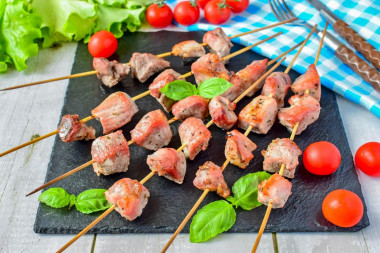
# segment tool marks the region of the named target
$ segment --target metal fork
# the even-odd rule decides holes
[[[362,78],[366,81],[371,84],[374,89],[380,92],[380,73],[357,55],[357,54],[347,47],[333,36],[328,31],[325,36],[324,41],[334,52],[334,53],[342,62],[346,64],[356,73]],[[287,20],[296,17],[292,12],[287,5],[284,0],[268,0],[271,8],[274,14],[279,21]],[[303,26],[311,30],[312,26],[305,21],[298,19],[290,23],[287,24],[292,25]],[[322,31],[316,28],[315,33],[321,38],[322,36]]]

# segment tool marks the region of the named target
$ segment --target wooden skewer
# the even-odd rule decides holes
[[[95,162],[92,160],[88,162],[52,180],[37,188],[25,196],[29,196],[65,178],[87,167],[93,163]],[[222,60],[229,59],[246,51],[259,44],[263,43],[268,40],[273,38],[276,36],[280,35],[282,33],[278,33],[276,34],[271,36],[259,42],[247,47],[233,53],[233,56],[229,57],[229,56],[222,58]],[[81,122],[85,122],[94,118],[94,116],[89,116],[89,117],[82,119]],[[174,117],[167,122],[170,124],[175,121],[176,121],[176,117]],[[186,144],[183,144],[178,150],[178,151],[182,151],[186,146]],[[212,120],[208,122],[206,126],[207,128],[213,124]],[[134,143],[132,140],[128,142],[128,146]],[[183,77],[189,74],[191,75],[191,72],[188,73],[181,76]],[[228,57],[230,58],[225,58]]]
[[[72,79],[87,76],[94,75],[98,73],[98,71],[94,70],[90,71],[84,72],[83,73],[79,73],[61,77],[43,80],[15,86],[10,87],[1,89],[0,90],[1,91],[11,90],[26,87],[57,81],[62,80],[68,79]],[[260,31],[278,26],[287,23],[288,23],[298,19],[296,18],[292,18],[294,19],[291,19],[276,23],[275,24],[260,28],[256,29],[246,32],[235,35],[230,37],[231,39]],[[157,57],[163,58],[169,56],[173,54],[172,52],[168,52],[157,55]],[[202,42],[201,46],[206,46],[207,44]],[[130,65],[130,62],[125,64]]]
[[[252,250],[251,253],[255,253],[259,244],[260,240],[265,228],[271,212],[273,206],[273,202],[274,201],[270,200],[265,214],[257,236]],[[324,28],[319,47],[314,64],[317,65],[318,60],[321,50],[326,32],[327,26],[328,26],[328,22],[326,22],[325,28]],[[293,141],[295,137],[299,125],[298,121],[294,126],[289,140]],[[282,164],[280,168],[279,175],[282,176],[285,169],[285,164]],[[305,90],[305,94],[309,94],[309,90]],[[314,26],[312,31],[311,33],[315,31],[316,26]],[[299,54],[295,55],[298,56],[298,55]],[[293,60],[292,63],[294,62]]]
[[[205,189],[202,194],[193,206],[184,219],[173,234],[164,247],[161,252],[162,253],[166,252],[168,248],[169,248],[171,244],[177,236],[179,234],[190,219],[198,208],[199,206],[210,191],[209,189]],[[229,163],[231,159],[229,156],[225,161],[221,167],[221,171],[223,172],[225,170]],[[247,129],[244,134],[246,137],[249,134],[253,127],[250,125]]]
[[[61,248],[57,251],[57,253],[61,253],[62,252],[66,249],[73,243],[83,235],[86,233],[93,227],[103,219],[109,214],[116,208],[116,205],[113,205],[102,214],[87,226],[79,233]],[[156,172],[157,171],[153,171],[150,173],[144,178],[139,182],[142,184],[143,184],[151,178]]]

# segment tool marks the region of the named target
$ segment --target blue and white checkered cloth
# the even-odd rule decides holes
[[[380,118],[380,94],[373,89],[368,83],[363,80],[346,65],[341,62],[327,46],[323,46],[317,67],[320,76],[322,84],[326,87],[338,93],[348,99],[365,107]],[[369,41],[376,49],[380,49],[380,2],[367,0],[346,0],[342,1],[338,0],[329,1],[327,0],[321,0],[331,11],[348,24],[363,37]],[[310,31],[303,27],[297,26],[283,25],[275,28],[266,30],[234,39],[234,42],[248,46],[271,35],[275,32],[282,31],[284,34],[269,42],[253,48],[254,51],[272,59],[301,41],[305,38]],[[267,0],[253,0],[245,12],[232,16],[230,20],[221,26],[229,36],[272,24],[278,22],[271,10]],[[297,17],[307,21],[312,25],[319,23],[319,29],[323,29],[325,21],[315,8],[306,1],[298,0],[286,0],[287,4]],[[296,71],[304,73],[309,65],[313,63],[319,43],[319,37],[313,35],[310,40],[301,53],[293,66]],[[213,30],[216,26],[210,24],[202,17],[197,23],[191,26],[182,28],[190,31],[201,30]],[[288,65],[296,52],[294,50],[287,58],[284,65]],[[177,1],[171,0],[166,1],[173,9]],[[329,24],[328,31],[339,37]],[[342,40],[346,45],[348,43]]]

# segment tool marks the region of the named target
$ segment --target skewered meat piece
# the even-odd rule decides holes
[[[206,118],[208,115],[208,100],[205,98],[197,95],[193,95],[186,98],[177,102],[177,103],[173,105],[172,110],[172,112],[176,119],[182,121],[190,117],[193,117],[198,118],[202,120]]]
[[[276,114],[278,110],[277,108],[277,104],[275,99],[270,97],[259,95],[252,100],[248,105],[243,108],[239,114],[239,127],[246,130],[250,125],[253,127],[251,131],[260,134],[266,134],[270,129],[275,122]]]
[[[120,213],[120,215],[130,221],[134,220],[142,214],[142,210],[146,205],[150,196],[149,190],[143,185],[136,180],[133,180],[129,178],[124,178],[119,180],[108,189],[105,193],[106,198],[111,205],[116,205],[115,210]]]
[[[150,77],[156,73],[161,71],[166,68],[170,67],[170,63],[167,61],[152,54],[146,53],[133,53],[130,62],[132,69],[132,73],[133,77],[136,77],[139,81],[143,83],[144,82]]]
[[[121,130],[112,133],[104,136],[99,137],[93,141],[91,149],[91,154],[94,161],[93,166],[95,173],[99,176],[100,174],[107,175],[122,172],[127,172],[130,161],[130,154],[129,150],[128,143],[124,137]]]
[[[201,57],[195,62],[191,65],[191,69],[194,75],[197,84],[200,85],[200,83],[208,79],[215,77],[219,77],[228,80],[230,79],[230,75],[228,70],[225,67],[223,63],[218,56],[219,55],[209,53]]]
[[[170,180],[182,185],[186,172],[186,159],[183,153],[176,150],[172,148],[161,148],[151,155],[148,155],[147,159],[147,163],[149,167],[152,171],[157,171],[159,176],[163,176]]]
[[[258,201],[265,205],[269,205],[270,200],[274,201],[273,202],[273,208],[282,208],[285,204],[291,194],[292,183],[288,180],[276,173],[268,179],[261,182],[258,187]]]
[[[211,137],[211,132],[207,128],[202,122],[201,120],[193,117],[186,119],[179,127],[179,133],[182,145],[187,144],[183,151],[186,157],[190,158],[192,161],[198,153],[202,150],[206,150],[208,146],[208,143]]]
[[[180,56],[184,58],[194,57],[198,57],[197,58],[202,56],[205,55],[205,49],[200,44],[193,40],[188,40],[179,43],[173,46],[172,50],[172,54],[175,56]]]
[[[205,190],[207,189],[211,191],[216,191],[218,195],[219,195],[224,198],[226,198],[230,195],[230,191],[224,179],[221,168],[210,161],[207,161],[204,165],[200,166],[199,165],[199,169],[196,173],[196,176],[193,182],[193,183],[197,188],[201,190]]]
[[[311,64],[308,68],[304,75],[299,76],[294,82],[291,88],[294,93],[298,95],[302,95],[307,91],[305,90],[309,90],[309,94],[319,101],[320,101],[321,95],[321,88],[320,77],[314,64]]]
[[[235,107],[236,109],[236,104],[231,102],[226,98],[221,96],[217,96],[213,98],[209,104],[209,111],[214,123],[220,128],[228,130],[229,129],[236,123],[238,118],[234,112]]]
[[[160,110],[156,110],[146,114],[139,122],[136,126],[131,132],[131,136],[132,140],[135,144],[143,147],[149,150],[156,150],[164,146],[168,145],[172,137],[172,133],[166,117],[164,113]]]
[[[231,158],[230,163],[235,165],[243,169],[245,169],[254,156],[252,152],[257,149],[257,145],[251,141],[248,137],[236,130],[227,133],[227,140],[225,148],[225,153],[226,159]]]
[[[160,92],[161,87],[162,88],[166,86],[165,85],[176,80],[185,80],[185,78],[180,78],[181,75],[172,69],[167,69],[158,75],[149,86],[150,94],[152,96],[156,98],[158,102],[162,105],[166,112],[170,112],[172,108],[173,105],[176,101],[169,98],[164,94]]]
[[[76,114],[72,115],[68,114],[70,115],[65,115],[63,116],[60,124],[57,130],[60,137],[62,141],[67,142],[71,142],[84,139],[86,140],[95,139],[95,130],[92,126],[88,127],[85,123],[80,122],[79,115]]]
[[[243,83],[243,88],[244,92],[246,90],[252,85],[263,75],[264,75],[267,69],[267,65],[268,59],[263,59],[265,60],[258,60],[254,61],[249,65],[248,65],[243,69],[238,72],[237,75],[242,79]],[[260,89],[261,89],[264,83],[265,82],[262,82],[259,84],[246,95],[250,97],[254,94]]]
[[[103,84],[107,86],[108,87],[112,87],[114,86],[121,80],[126,76],[127,76],[130,71],[130,67],[129,65],[120,63],[115,60],[111,61],[109,61],[105,58],[94,58],[93,61],[93,66],[96,71],[98,71],[97,76],[98,78],[102,80]]]
[[[129,95],[123,92],[115,92],[109,96],[99,105],[91,111],[92,115],[93,115],[99,120],[102,125],[104,134],[109,133],[123,126],[129,122],[132,118],[134,114],[138,111],[138,108],[134,101],[129,97]]]
[[[318,101],[310,95],[305,95],[301,96],[297,95],[293,95],[289,100],[290,107],[286,108],[281,108],[279,111],[278,116],[280,123],[286,127],[291,133],[296,123],[299,122],[299,125],[297,129],[296,134],[297,135],[301,134],[309,125],[313,123],[318,119],[320,112],[320,105]]]
[[[221,96],[222,96],[230,100],[231,101],[233,101],[242,94],[245,90],[243,86],[243,83],[240,77],[236,74],[232,72],[231,71],[232,76],[228,79],[227,79],[233,86],[226,90]]]
[[[285,164],[285,169],[282,175],[289,178],[294,178],[295,170],[299,163],[298,158],[302,153],[298,146],[288,138],[277,138],[271,142],[266,151],[263,149],[262,154],[264,157],[263,170],[270,172],[279,172],[282,164]]]
[[[284,100],[287,93],[292,83],[290,78],[289,75],[282,72],[274,72],[267,77],[264,84],[261,95],[268,96],[272,95],[276,101],[279,109],[280,108],[284,106]]]
[[[204,34],[203,41],[203,42],[207,44],[210,49],[211,52],[218,55],[220,59],[230,54],[230,51],[233,46],[232,42],[231,44],[231,39],[227,36],[221,28],[217,28]]]

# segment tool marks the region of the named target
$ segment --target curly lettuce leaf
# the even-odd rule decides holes
[[[27,69],[26,60],[30,57],[37,55],[38,51],[38,46],[36,39],[42,38],[40,28],[42,21],[40,17],[34,13],[31,12],[28,7],[23,1],[16,0],[8,2],[1,1],[0,8],[0,42],[1,40],[0,49],[0,72],[4,72],[7,68],[7,64],[13,62],[18,71]]]
[[[74,40],[78,41],[82,39],[87,35],[93,32],[95,26],[96,14],[95,5],[84,1],[74,0],[46,1],[47,0],[34,0],[31,7],[35,8],[37,14],[41,16],[43,20],[42,28],[41,28],[44,41],[42,46],[47,47],[52,46],[54,43],[62,41],[69,41]]]

